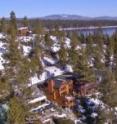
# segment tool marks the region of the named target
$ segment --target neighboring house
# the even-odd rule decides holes
[[[48,80],[48,94],[51,100],[54,100],[52,101],[56,102],[61,105],[65,107],[71,107],[75,104],[73,104],[74,100],[71,95],[73,91],[73,81],[71,80],[67,80],[63,78],[54,78],[56,79],[52,79]]]
[[[19,28],[18,29],[18,33],[17,31],[18,36],[28,36],[32,33],[29,29],[28,27],[21,27]]]
[[[98,86],[99,85],[95,82],[89,82],[85,80],[81,80],[77,82],[76,82],[74,86],[74,88],[76,92],[79,96],[85,96],[91,94],[93,94],[96,90],[96,89]]]

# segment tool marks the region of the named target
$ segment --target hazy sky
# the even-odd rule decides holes
[[[5,16],[3,17],[8,17],[10,12],[13,10],[16,13],[17,17],[22,17],[26,15],[26,16],[31,17],[38,17],[53,14],[74,14],[86,16],[117,16],[117,0],[0,0],[0,17]]]

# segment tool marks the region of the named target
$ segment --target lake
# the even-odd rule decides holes
[[[86,36],[90,34],[94,34],[96,32],[102,31],[104,35],[105,34],[108,34],[106,35],[113,36],[111,35],[117,31],[117,26],[111,26],[113,27],[109,27],[97,28],[98,27],[94,28],[96,27],[90,28],[66,28],[62,30],[68,33],[73,33],[74,32],[78,34],[84,34]]]

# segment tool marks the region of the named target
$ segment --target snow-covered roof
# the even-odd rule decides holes
[[[28,27],[19,27],[18,30],[24,30],[28,29]]]
[[[29,104],[33,104],[40,101],[45,100],[48,98],[45,96],[41,96],[39,97],[34,99],[28,102]]]
[[[51,75],[56,76],[63,74],[64,71],[59,68],[55,67],[57,66],[53,66],[51,67],[46,67],[45,70],[46,71]]]
[[[42,74],[40,74],[39,78],[36,73],[34,76],[30,77],[29,81],[30,80],[29,86],[28,84],[29,87],[34,85],[37,84],[43,83],[43,82],[49,78],[49,76],[47,76],[47,72],[44,71]]]
[[[38,110],[42,108],[44,108],[49,105],[49,103],[45,103],[43,104],[38,106],[38,107],[31,109],[31,112]]]
[[[64,70],[59,68],[55,66],[46,67],[41,75],[38,77],[36,74],[30,78],[30,82],[29,86],[30,86],[41,83],[48,79],[52,77],[54,77],[64,74],[66,72],[73,72],[73,70],[71,66],[69,65],[68,64]]]

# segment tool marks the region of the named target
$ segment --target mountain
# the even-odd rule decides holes
[[[77,15],[71,15],[63,14],[61,15],[51,15],[43,17],[43,19],[56,20],[90,20],[91,18],[92,17],[88,17]]]
[[[60,14],[56,15],[58,14],[54,15],[51,15],[43,17],[42,18],[42,19],[49,20],[117,20],[117,17],[104,16],[96,17],[91,17],[76,15],[62,14],[58,15]]]

